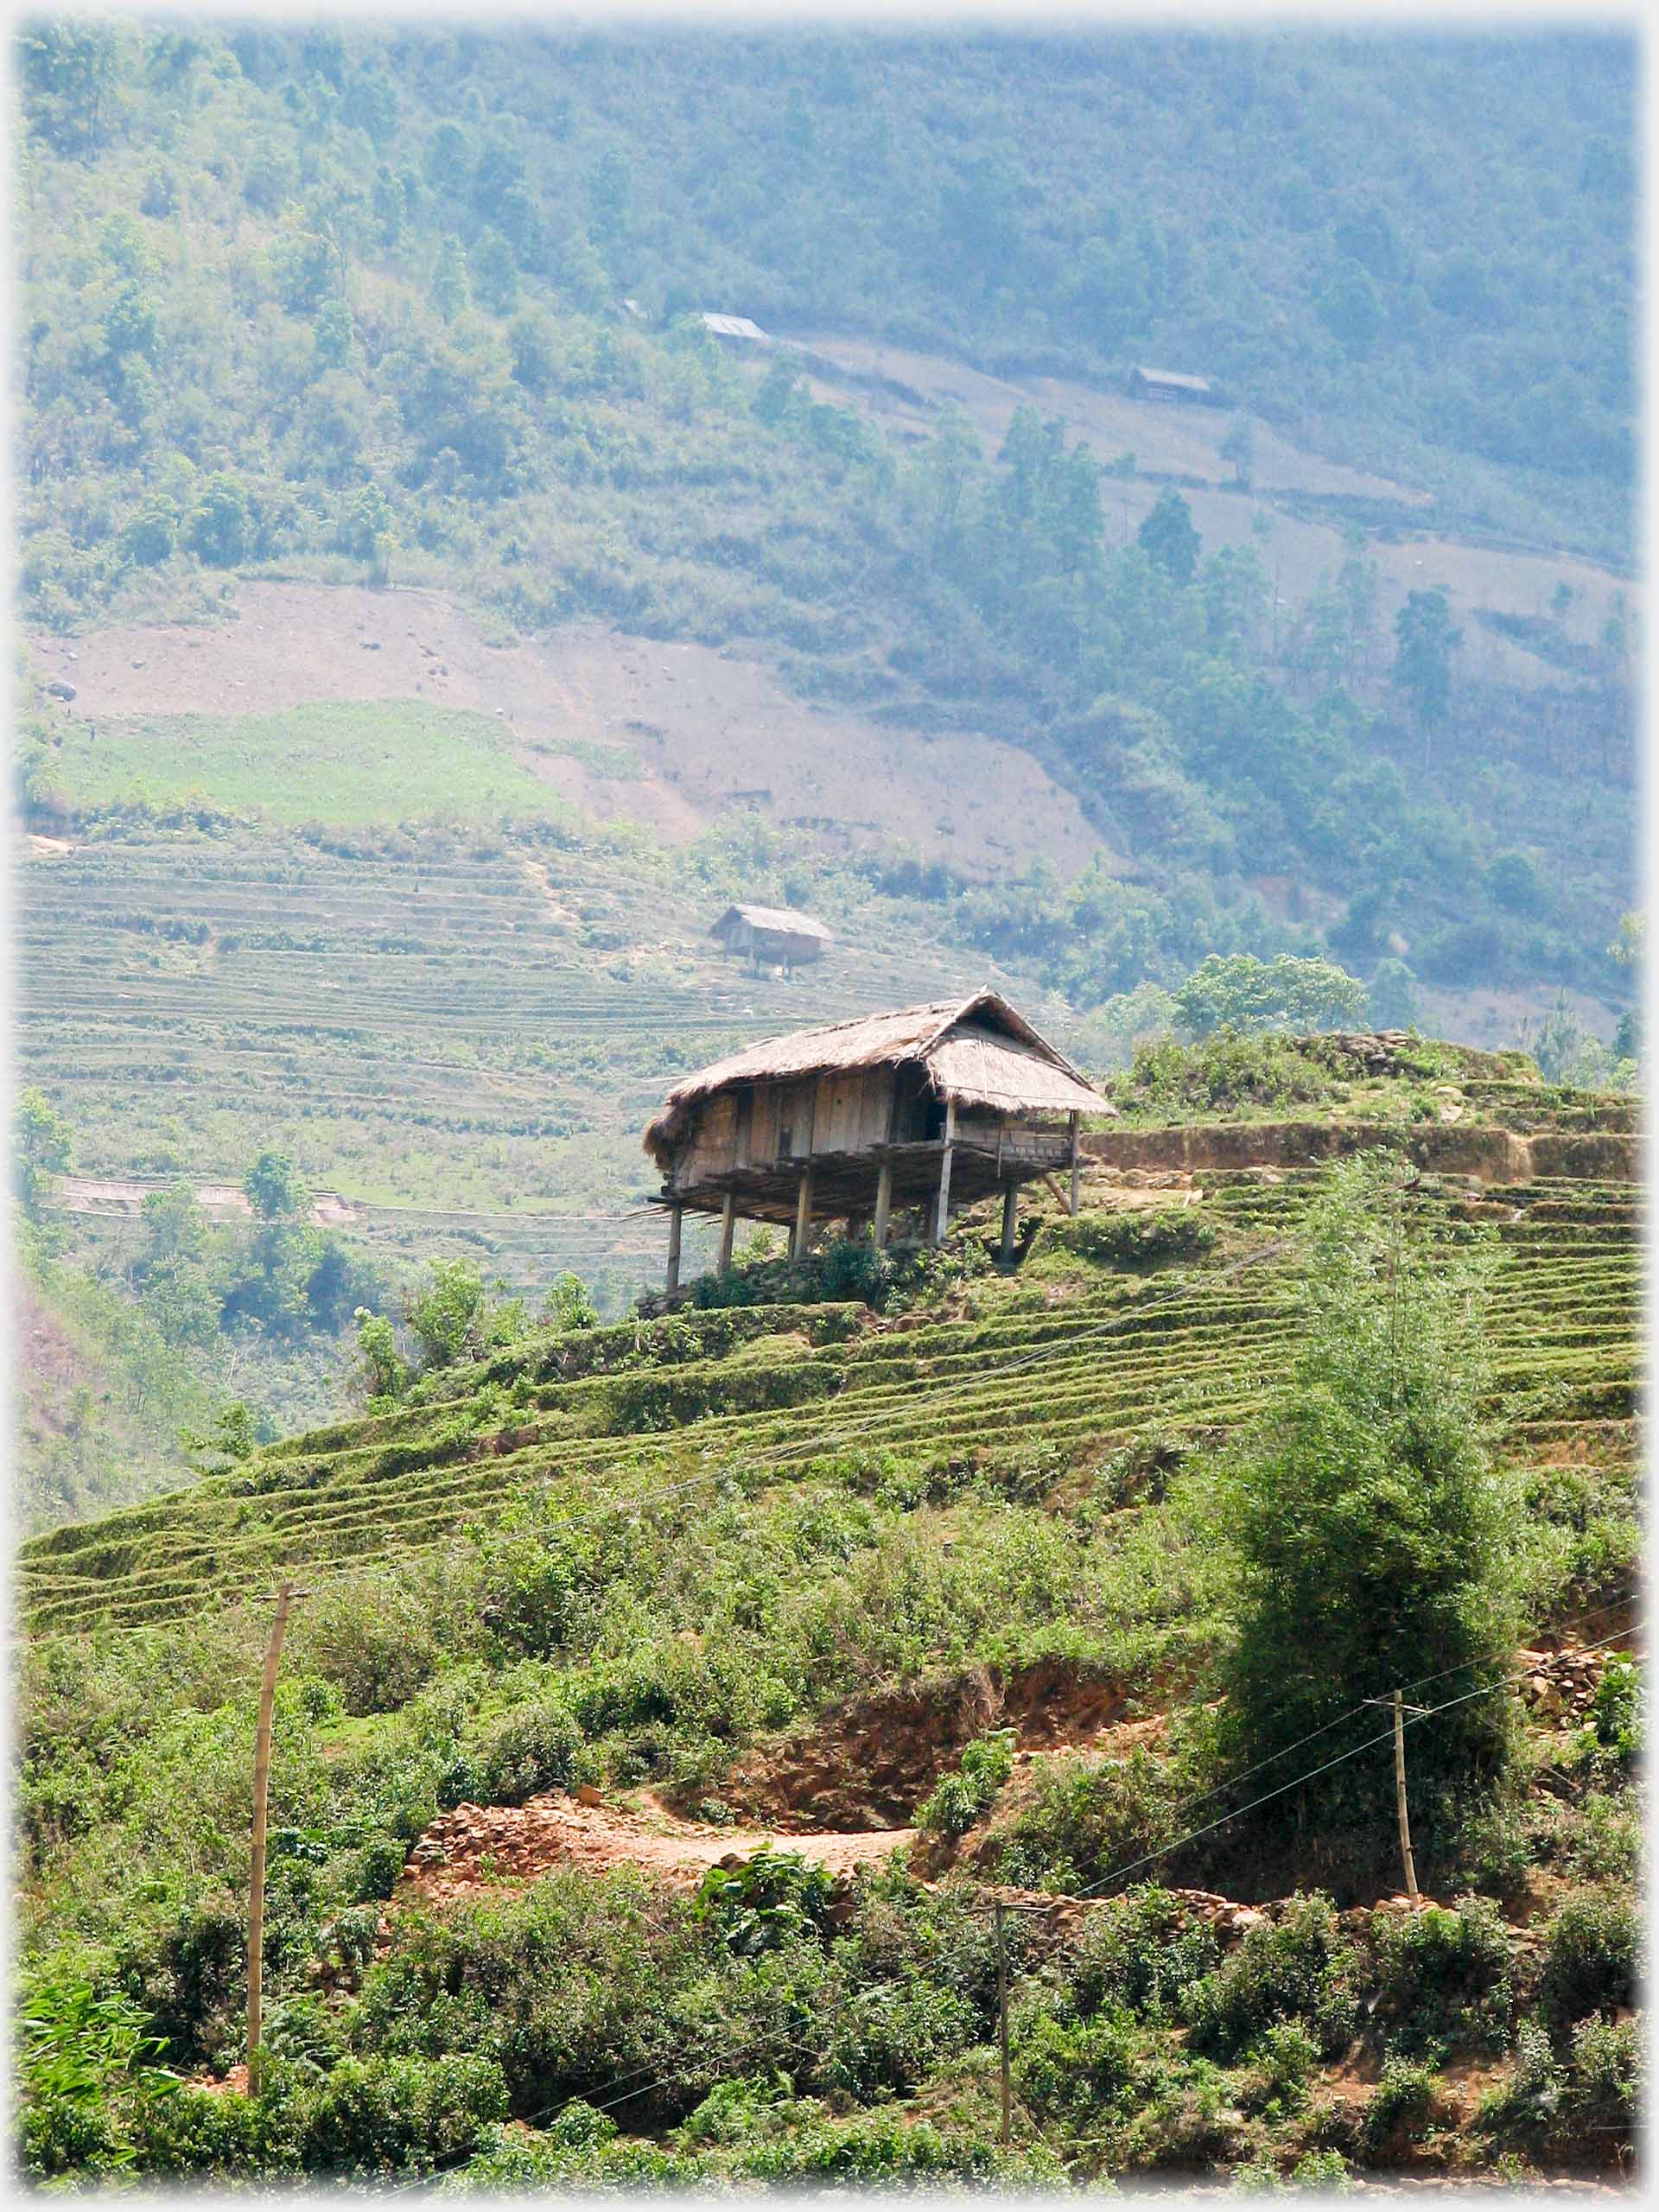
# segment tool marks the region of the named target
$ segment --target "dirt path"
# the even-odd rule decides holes
[[[520,1807],[482,1807],[465,1802],[434,1822],[414,1848],[394,1895],[394,1904],[448,1904],[482,1893],[503,1880],[528,1881],[564,1865],[597,1874],[620,1866],[644,1867],[690,1886],[709,1866],[728,1858],[741,1859],[763,1848],[791,1851],[839,1873],[878,1862],[914,1838],[913,1829],[796,1834],[693,1822],[671,1813],[647,1792],[631,1806],[601,1801],[586,1804],[556,1791],[531,1798]]]

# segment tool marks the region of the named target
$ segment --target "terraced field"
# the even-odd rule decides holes
[[[91,1174],[185,1173],[234,1179],[266,1144],[289,1149],[305,1175],[372,1208],[368,1240],[390,1253],[469,1252],[517,1287],[538,1291],[562,1268],[578,1270],[615,1306],[656,1267],[657,1226],[637,1208],[652,1180],[637,1136],[673,1075],[742,1041],[816,1019],[967,989],[985,980],[984,961],[956,953],[873,900],[810,978],[758,977],[718,958],[704,934],[726,892],[647,853],[621,861],[604,846],[415,839],[388,851],[327,852],[301,838],[251,833],[194,837],[160,834],[35,850],[25,870],[20,918],[19,1076],[42,1087],[75,1128],[78,1167]]]
[[[1204,1263],[1135,1277],[1088,1265],[1049,1237],[1018,1278],[976,1281],[947,1309],[881,1321],[859,1306],[766,1306],[694,1313],[567,1338],[536,1338],[457,1384],[442,1376],[410,1408],[289,1440],[230,1476],[98,1522],[53,1531],[22,1549],[23,1610],[36,1632],[163,1620],[267,1588],[279,1567],[351,1571],[404,1552],[442,1547],[524,1492],[555,1491],[573,1508],[639,1507],[666,1493],[761,1485],[813,1469],[876,1482],[899,1467],[914,1482],[954,1469],[1001,1470],[1024,1495],[1040,1496],[1135,1438],[1217,1433],[1249,1411],[1295,1329],[1295,1229],[1320,1172],[1213,1174],[1185,1196],[1214,1240]],[[1488,1224],[1501,1247],[1492,1327],[1493,1382],[1522,1458],[1628,1464],[1634,1452],[1638,1253],[1632,1189],[1624,1184],[1550,1179],[1484,1191],[1462,1179],[1424,1183],[1411,1201],[1448,1238]],[[1090,1198],[1109,1210],[1124,1192],[1096,1176]]]

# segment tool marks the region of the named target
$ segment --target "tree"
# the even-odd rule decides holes
[[[1166,487],[1137,532],[1137,541],[1150,560],[1179,584],[1189,583],[1195,574],[1202,543],[1185,500],[1172,487]]]
[[[1389,957],[1379,963],[1372,977],[1368,999],[1368,1017],[1373,1027],[1378,1030],[1409,1029],[1415,1026],[1421,1012],[1414,976],[1410,968],[1398,957]]]
[[[245,553],[250,518],[246,493],[236,477],[226,472],[215,472],[204,485],[188,526],[188,542],[200,559],[211,565],[228,567],[241,560]]]
[[[13,1186],[24,1212],[30,1219],[38,1219],[50,1190],[53,1176],[68,1167],[73,1159],[73,1134],[69,1124],[39,1089],[30,1086],[19,1092],[14,1106],[12,1129]]]
[[[1254,429],[1251,419],[1242,413],[1234,419],[1221,448],[1221,457],[1234,467],[1236,483],[1239,487],[1248,489],[1252,482],[1254,459]]]
[[[258,1217],[267,1222],[290,1219],[298,1215],[306,1204],[307,1195],[296,1177],[294,1163],[288,1155],[268,1150],[260,1154],[244,1177],[243,1188]]]
[[[482,305],[492,312],[505,316],[514,312],[518,302],[518,267],[512,248],[498,229],[486,229],[474,247],[469,264],[474,294]]]
[[[1449,702],[1452,656],[1462,640],[1462,632],[1452,625],[1447,591],[1438,585],[1426,591],[1413,591],[1395,618],[1396,654],[1392,677],[1396,687],[1408,695],[1418,726],[1426,732],[1445,719]]]
[[[525,1332],[529,1325],[521,1300],[499,1300],[503,1284],[488,1285],[467,1261],[432,1262],[426,1287],[405,1303],[404,1318],[420,1351],[423,1372],[480,1357],[486,1350]]]
[[[1285,955],[1266,963],[1251,955],[1220,956],[1211,954],[1173,995],[1181,1026],[1196,1039],[1225,1028],[1247,1033],[1271,1030],[1309,1033],[1357,1026],[1365,1017],[1366,992],[1359,980],[1329,961]]]
[[[464,312],[467,303],[467,262],[459,238],[448,234],[441,243],[431,284],[431,299],[444,323],[452,323]]]
[[[1221,1671],[1227,1700],[1218,1729],[1224,1759],[1259,1793],[1306,1765],[1339,1762],[1273,1802],[1271,1825],[1320,1823],[1322,1853],[1343,1845],[1382,1866],[1395,1855],[1392,1758],[1387,1719],[1366,1702],[1423,1681],[1423,1703],[1459,1699],[1409,1738],[1413,1834],[1432,1859],[1459,1818],[1488,1799],[1503,1776],[1511,1742],[1506,1706],[1495,1692],[1511,1666],[1517,1623],[1509,1565],[1513,1505],[1495,1470],[1495,1433],[1488,1411],[1486,1329],[1493,1251],[1486,1243],[1447,1246],[1415,1222],[1405,1187],[1412,1171],[1376,1156],[1343,1164],[1306,1221],[1300,1344],[1273,1404],[1230,1450],[1222,1481],[1237,1573],[1234,1639]],[[1274,1769],[1318,1731],[1318,1748]]]

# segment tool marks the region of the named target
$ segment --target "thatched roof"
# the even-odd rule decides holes
[[[677,1084],[645,1134],[645,1147],[665,1171],[699,1102],[724,1088],[748,1083],[791,1080],[818,1073],[919,1063],[931,1088],[940,1097],[1003,1113],[1116,1113],[1113,1107],[997,993],[984,989],[969,997],[856,1018],[763,1042],[693,1074]]]
[[[711,929],[710,935],[720,934],[735,917],[755,930],[833,943],[832,931],[814,918],[796,910],[774,908],[741,903],[728,907]]]

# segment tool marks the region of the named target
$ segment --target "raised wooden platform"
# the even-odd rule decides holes
[[[945,1144],[942,1139],[815,1154],[726,1171],[684,1189],[664,1190],[652,1203],[717,1215],[723,1213],[728,1192],[738,1217],[791,1224],[796,1221],[803,1173],[811,1170],[811,1217],[868,1218],[874,1211],[879,1171],[885,1163],[891,1166],[891,1207],[897,1211],[936,1202]],[[1069,1136],[1032,1131],[1017,1143],[986,1147],[958,1137],[953,1141],[950,1191],[952,1207],[992,1197],[1008,1185],[1064,1170],[1070,1160]]]

